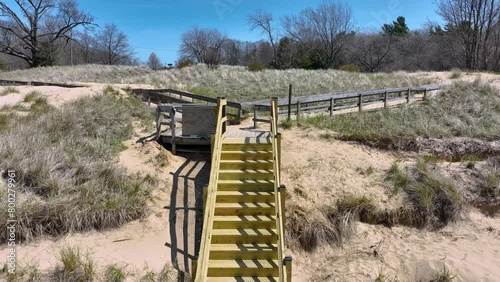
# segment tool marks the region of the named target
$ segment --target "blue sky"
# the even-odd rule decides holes
[[[130,45],[136,50],[136,56],[145,61],[153,50],[160,58],[163,63],[175,63],[182,33],[195,25],[204,28],[217,28],[231,38],[243,40],[257,40],[262,37],[258,31],[250,32],[246,20],[246,16],[257,8],[272,12],[277,23],[282,16],[297,13],[307,7],[315,7],[322,1],[318,0],[266,0],[164,0],[79,0],[80,8],[96,16],[96,23],[102,26],[107,23],[114,23],[128,35]],[[383,24],[393,21],[400,15],[405,16],[410,29],[420,28],[427,20],[440,21],[439,16],[435,13],[436,7],[435,0],[354,0],[346,2],[353,10],[357,28],[361,31],[379,31]]]

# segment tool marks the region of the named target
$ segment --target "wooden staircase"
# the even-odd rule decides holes
[[[213,150],[211,185],[206,190],[204,211],[205,215],[204,226],[200,251],[200,261],[193,266],[195,281],[291,281],[291,258],[283,258],[284,246],[283,222],[284,208],[284,186],[279,187],[279,146],[280,140],[277,133],[271,137],[246,137],[230,138],[222,134],[220,144],[215,144]]]
[[[269,139],[263,138],[224,138],[222,145],[218,184],[217,185],[216,200],[209,259],[207,281],[279,281],[279,269],[275,209],[274,180],[272,150],[272,145]]]

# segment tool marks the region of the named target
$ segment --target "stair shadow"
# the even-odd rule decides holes
[[[197,154],[178,154],[187,159],[173,174],[173,184],[170,199],[170,204],[164,207],[169,210],[169,225],[170,241],[164,244],[171,249],[171,260],[173,265],[179,272],[178,281],[184,281],[185,277],[185,273],[191,273],[191,259],[197,256],[199,250],[203,219],[203,187],[208,186],[210,168],[209,155]]]

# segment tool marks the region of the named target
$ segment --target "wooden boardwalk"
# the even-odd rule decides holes
[[[380,89],[376,89],[364,90],[341,92],[318,94],[314,95],[300,96],[292,97],[289,102],[289,98],[278,98],[278,107],[289,105],[287,104],[308,103],[314,103],[323,101],[327,101],[331,99],[344,99],[355,98],[360,95],[365,96],[380,95],[386,92],[391,93],[405,92],[409,90],[413,92],[434,91],[443,88],[443,85],[439,85],[425,85],[417,87],[386,88]],[[251,108],[255,106],[260,107],[269,107],[269,98],[268,99],[241,103],[241,108]]]

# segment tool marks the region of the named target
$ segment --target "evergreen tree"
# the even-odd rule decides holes
[[[409,33],[409,29],[403,16],[399,16],[395,22],[394,20],[392,24],[384,24],[382,28],[383,33],[385,34],[402,37],[407,36]]]

